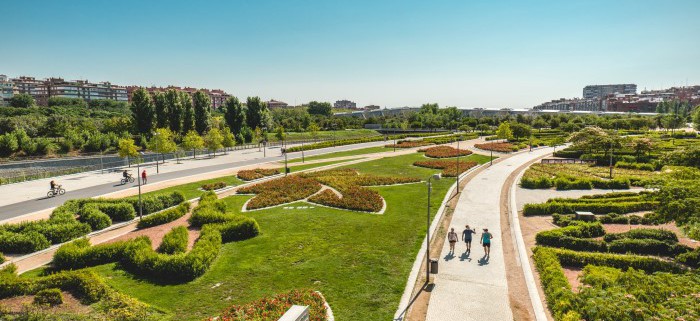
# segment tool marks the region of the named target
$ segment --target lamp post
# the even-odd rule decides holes
[[[529,152],[532,152],[532,135],[530,135],[529,140],[529,148],[530,148]]]
[[[428,195],[427,210],[426,233],[426,284],[429,283],[430,271],[430,224],[431,204],[430,199],[432,187],[432,179],[438,180],[441,178],[441,174],[437,173],[439,174],[434,174],[429,177],[427,187],[428,185]]]
[[[266,152],[267,136],[266,134],[267,130],[267,126],[263,127],[263,134],[265,138],[264,138],[263,143],[263,147],[264,159],[266,156]]]
[[[396,150],[396,128],[394,128],[396,127],[392,128],[393,138],[394,138],[393,151],[394,153]]]
[[[456,180],[457,178],[457,183],[456,190],[458,194],[459,192],[459,185],[460,169],[460,162],[461,152],[459,146],[459,141],[460,143],[459,137],[456,138],[457,142],[457,173]]]
[[[302,140],[301,145],[302,161],[302,163],[306,162],[304,160],[304,140]]]
[[[493,162],[493,150],[490,150],[490,165],[488,166],[492,166]]]
[[[140,168],[140,164],[137,164],[137,170],[138,188],[138,192],[139,212],[139,218],[141,221],[142,217],[142,210],[141,191],[141,181]]]
[[[286,177],[289,170],[288,171],[288,166],[287,155],[286,148],[282,148],[282,152],[284,156],[285,160],[285,177]]]
[[[160,156],[158,144],[158,140],[156,137],[155,141],[156,147],[156,161],[157,173],[159,173],[159,156]],[[158,132],[154,132],[153,134],[154,138],[156,136],[158,136]]]

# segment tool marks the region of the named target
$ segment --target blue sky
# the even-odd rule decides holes
[[[12,76],[25,75],[111,82],[124,85],[173,85],[220,88],[240,97],[254,95],[295,104],[315,100],[351,99],[360,105],[413,106],[435,101],[442,106],[505,108],[529,107],[553,98],[581,96],[582,87],[588,84],[631,83],[651,89],[687,84],[700,84],[700,0],[621,1],[607,0],[529,1],[293,1],[37,1],[5,1],[0,44],[0,73]]]

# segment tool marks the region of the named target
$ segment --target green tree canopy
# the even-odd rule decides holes
[[[184,113],[183,107],[180,101],[180,95],[175,89],[171,89],[166,92],[165,96],[165,100],[166,108],[168,112],[168,119],[169,127],[173,133],[178,134],[181,132]]]
[[[80,98],[55,97],[50,97],[47,102],[49,107],[63,106],[70,107],[79,107],[86,108],[88,105],[86,101]]]
[[[228,148],[235,146],[235,138],[229,127],[225,127],[222,132],[223,139],[222,143],[223,147]]]
[[[249,128],[254,128],[259,127],[263,128],[268,127],[270,118],[269,111],[266,103],[262,102],[259,97],[248,97],[246,104],[246,122]]]
[[[150,135],[153,126],[154,118],[154,108],[150,96],[146,90],[142,88],[138,88],[134,93],[132,97],[131,109],[132,113],[133,123],[136,127],[136,131],[142,135]]]
[[[196,156],[196,149],[200,149],[204,147],[204,141],[202,137],[194,130],[190,130],[184,137],[181,144],[182,148],[189,150],[193,150],[193,156]]]
[[[222,135],[220,130],[217,128],[211,128],[207,133],[205,137],[204,136],[205,145],[208,149],[215,152],[219,149],[223,147],[223,143],[222,145],[224,139]]]
[[[329,102],[325,102],[311,101],[308,105],[308,113],[312,115],[332,116],[332,107],[330,103]]]
[[[32,107],[35,105],[35,101],[33,97],[31,95],[27,94],[18,94],[17,95],[13,95],[13,97],[9,100],[10,106],[14,107],[25,108]]]
[[[509,122],[502,122],[499,126],[496,132],[496,134],[497,138],[502,139],[512,139],[513,137],[513,133],[510,126]]]
[[[246,113],[245,109],[237,97],[229,97],[224,104],[224,115],[225,121],[229,128],[236,134],[240,134],[243,127],[246,123]]]
[[[118,152],[119,156],[123,158],[130,157],[135,157],[139,156],[138,149],[133,139],[129,138],[123,138],[118,140]]]
[[[168,112],[166,101],[165,94],[161,92],[157,92],[153,94],[153,105],[155,116],[155,124],[156,128],[164,128],[169,127]]]
[[[191,96],[185,92],[180,92],[180,102],[182,106],[183,110],[183,114],[182,133],[187,133],[195,128],[195,119],[193,105]]]
[[[211,100],[209,96],[205,93],[201,91],[197,91],[193,97],[193,103],[195,119],[195,129],[200,135],[206,132],[210,127],[210,120]]]
[[[285,140],[285,136],[286,136],[284,129],[284,127],[280,126],[278,126],[276,130],[275,136],[278,140],[283,141]]]
[[[511,124],[510,125],[513,137],[517,139],[529,137],[532,133],[530,126],[516,122]]]
[[[159,153],[168,153],[173,152],[177,150],[177,146],[174,141],[174,137],[173,132],[166,128],[158,128],[149,141],[147,145],[149,150]]]

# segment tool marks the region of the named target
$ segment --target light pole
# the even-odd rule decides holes
[[[492,166],[493,162],[493,150],[490,150],[490,165],[488,166]]]
[[[529,140],[529,146],[530,150],[528,151],[531,152],[532,150],[532,135],[530,135]]]
[[[160,154],[158,144],[158,140],[156,137],[155,141],[156,147],[156,159],[157,173],[159,173],[159,158]],[[153,135],[155,136],[153,137],[158,136],[158,132],[154,132]]]
[[[394,138],[393,151],[394,153],[396,150],[396,128],[394,128],[396,127],[392,128],[393,138]]]
[[[426,233],[426,284],[430,283],[429,282],[430,276],[430,260],[431,262],[430,255],[430,224],[431,204],[430,199],[432,187],[432,179],[438,180],[441,178],[441,174],[437,173],[432,175],[428,179],[428,195],[427,210]]]
[[[461,152],[459,147],[459,143],[460,141],[458,136],[457,139],[457,173],[456,180],[457,178],[457,183],[456,190],[458,194],[459,192],[459,186],[460,168],[460,162]]]
[[[282,148],[282,152],[284,156],[285,160],[285,176],[286,178],[288,171],[289,173],[288,166],[287,155],[286,148]]]
[[[302,163],[306,162],[304,160],[304,140],[302,140],[301,145],[302,161]]]
[[[138,189],[138,193],[139,211],[139,215],[140,221],[142,218],[142,210],[141,191],[141,181],[140,168],[140,164],[137,164],[137,169]]]

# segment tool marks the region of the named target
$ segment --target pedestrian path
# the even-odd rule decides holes
[[[466,246],[464,242],[458,242],[452,255],[449,250],[449,242],[445,242],[439,258],[439,271],[434,280],[435,286],[431,293],[426,320],[430,321],[501,320],[512,320],[513,316],[510,308],[501,233],[500,204],[508,200],[501,200],[501,190],[509,175],[520,166],[532,160],[550,153],[550,147],[514,155],[497,163],[474,176],[466,185],[459,199],[449,227],[454,228],[459,236],[467,224],[472,228],[476,228],[477,232],[472,242],[471,253],[466,253]],[[485,257],[483,248],[478,242],[484,227],[493,235],[490,257]]]

